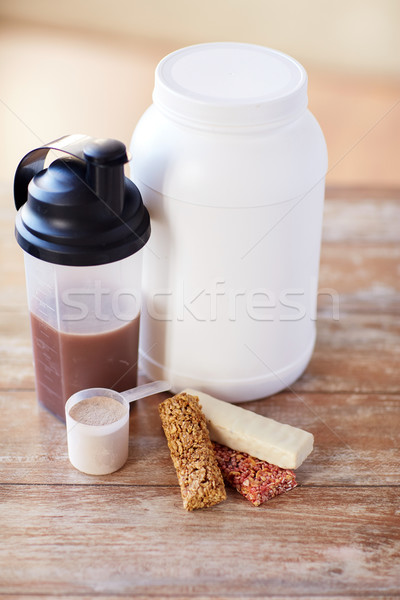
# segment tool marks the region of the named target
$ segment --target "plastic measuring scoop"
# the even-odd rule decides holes
[[[170,383],[166,381],[155,381],[120,393],[107,388],[89,388],[73,394],[68,400],[65,406],[68,452],[70,462],[77,469],[87,474],[98,475],[110,474],[123,466],[128,458],[129,434],[129,403],[170,389]]]

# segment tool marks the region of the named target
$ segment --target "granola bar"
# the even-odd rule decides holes
[[[205,418],[203,414],[197,397],[182,393],[163,401],[159,406],[159,412],[173,463],[178,477],[184,508],[189,511],[199,508],[208,507],[216,504],[227,498],[223,480],[209,435]]]
[[[248,454],[231,449],[226,446],[214,442],[214,447],[218,463],[223,475],[224,479],[255,506],[259,506],[264,502],[272,498],[290,490],[297,486],[294,471],[287,470],[250,456]]]

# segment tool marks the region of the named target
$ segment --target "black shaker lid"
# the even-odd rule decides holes
[[[28,153],[21,161],[16,172],[14,184],[15,205],[18,210],[15,228],[16,239],[24,251],[44,261],[63,265],[84,266],[105,264],[128,257],[142,248],[150,237],[150,219],[138,189],[124,174],[124,164],[129,160],[125,145],[117,140],[105,139],[98,140],[84,136],[76,135],[63,138]],[[70,156],[55,159],[47,169],[43,168],[46,157],[51,150],[58,150]]]

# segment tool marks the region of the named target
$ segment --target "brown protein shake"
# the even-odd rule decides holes
[[[39,402],[61,419],[65,419],[64,409],[67,399],[78,390],[93,387],[104,387],[122,391],[137,386],[137,370],[139,323],[139,316],[135,319],[119,328],[104,333],[86,334],[67,333],[58,331],[31,313],[31,323],[37,394]]]

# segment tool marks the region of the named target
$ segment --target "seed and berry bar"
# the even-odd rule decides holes
[[[297,486],[294,472],[290,470],[286,470],[266,462],[250,456],[245,453],[233,450],[221,444],[214,443],[214,447],[218,463],[225,480],[255,506],[259,506],[264,502],[272,498],[290,490]]]
[[[183,501],[184,508],[189,511],[199,508],[213,506],[226,498],[226,493],[223,478],[217,462],[212,443],[209,436],[205,418],[203,414],[197,397],[182,393],[166,400],[159,405],[159,411],[164,432],[166,436],[171,456],[177,475]]]

